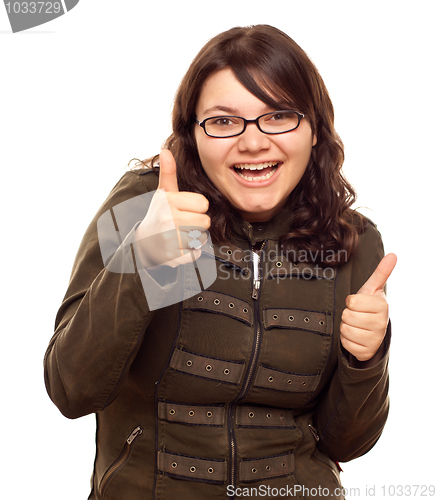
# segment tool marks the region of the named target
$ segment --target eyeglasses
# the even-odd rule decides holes
[[[203,128],[206,135],[215,138],[226,138],[238,136],[244,133],[248,124],[255,123],[260,131],[266,134],[283,134],[297,129],[302,119],[305,115],[295,111],[287,110],[282,111],[277,111],[264,114],[253,120],[248,120],[242,117],[236,116],[219,116],[207,118],[201,122],[196,119],[197,124]]]

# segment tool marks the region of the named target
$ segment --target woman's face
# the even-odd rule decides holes
[[[288,197],[303,176],[310,157],[312,148],[316,143],[308,120],[304,118],[297,129],[283,134],[269,135],[262,133],[255,124],[249,124],[242,135],[229,138],[212,138],[206,135],[201,127],[196,124],[195,135],[200,159],[205,172],[213,184],[230,202],[235,209],[249,222],[261,222],[268,221],[283,208]],[[201,91],[196,109],[198,121],[214,116],[233,115],[241,116],[247,119],[254,119],[263,114],[279,110],[271,108],[248,91],[236,78],[231,69],[224,69],[213,74],[206,81]]]

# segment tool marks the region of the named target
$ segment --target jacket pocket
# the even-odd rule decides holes
[[[330,478],[334,480],[335,484],[331,486],[331,496],[335,497],[333,491],[337,488],[341,489],[340,470],[341,470],[336,462],[335,462],[326,455],[319,450],[317,444],[319,442],[320,438],[317,430],[312,423],[308,423],[308,427],[314,439],[315,444],[311,459],[321,467],[328,472]],[[338,494],[335,498],[340,500],[344,500],[343,493]]]
[[[143,432],[143,428],[141,426],[137,426],[131,433],[126,440],[122,450],[120,454],[107,470],[101,480],[99,487],[99,498],[103,499],[106,490],[109,484],[114,477],[121,469],[127,462],[132,454],[133,448],[137,439]]]

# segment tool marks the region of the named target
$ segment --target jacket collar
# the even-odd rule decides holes
[[[266,240],[278,240],[283,235],[290,231],[288,221],[291,214],[290,210],[285,209],[266,222],[254,222],[250,223],[246,221],[236,212],[232,211],[232,229],[235,234],[249,241],[252,246],[256,245],[256,243]]]

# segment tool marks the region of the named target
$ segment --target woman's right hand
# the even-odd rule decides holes
[[[136,246],[136,252],[145,268],[163,265],[174,267],[191,262],[201,256],[201,248],[190,248],[189,243],[198,240],[203,244],[207,238],[206,232],[210,226],[210,218],[206,213],[209,207],[209,202],[203,194],[187,192],[179,192],[177,177],[177,168],[175,160],[170,150],[162,150],[160,156],[160,169],[158,190],[154,194],[148,213],[138,227],[135,234]],[[188,234],[194,230],[198,231],[193,236]]]

